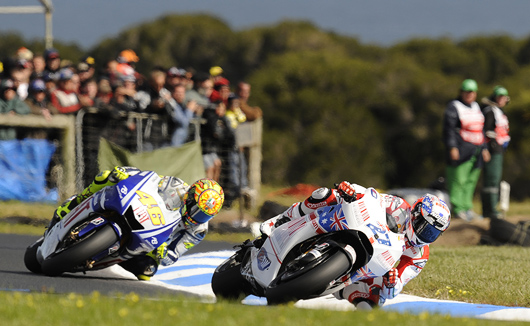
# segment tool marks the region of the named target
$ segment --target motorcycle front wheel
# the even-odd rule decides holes
[[[24,257],[24,261],[26,268],[32,272],[37,274],[41,274],[42,270],[41,266],[36,257],[38,249],[44,240],[44,238],[40,238],[40,239],[31,245],[27,248]]]
[[[84,237],[65,249],[55,254],[53,254],[42,262],[42,271],[45,275],[52,276],[57,276],[65,272],[73,271],[74,268],[86,262],[95,255],[110,247],[119,240],[117,235],[111,225],[106,225],[99,229],[95,232]]]
[[[265,292],[268,304],[280,304],[303,299],[307,299],[315,297],[324,292],[330,284],[330,283],[346,273],[351,268],[351,262],[346,253],[341,250],[337,250],[324,259],[310,262],[307,267],[298,269],[288,268],[281,273],[270,283]]]
[[[214,293],[217,298],[231,300],[240,300],[252,293],[251,287],[247,280],[241,275],[241,263],[236,261],[235,256],[233,256],[216,268],[215,272],[212,276],[211,286]]]

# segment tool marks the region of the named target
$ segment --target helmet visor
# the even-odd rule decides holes
[[[210,215],[201,210],[196,204],[193,204],[187,207],[186,206],[185,220],[190,224],[196,225],[197,224],[201,224],[206,222],[210,220],[210,219],[214,217]]]
[[[412,227],[418,239],[424,243],[431,243],[435,241],[443,232],[435,227],[435,226],[430,224],[423,216],[419,215],[412,221]]]

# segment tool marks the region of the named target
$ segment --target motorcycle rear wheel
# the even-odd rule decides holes
[[[111,225],[105,225],[100,229],[93,233],[81,239],[71,246],[60,252],[45,259],[41,265],[43,274],[50,276],[57,276],[65,272],[73,271],[75,267],[79,266],[93,256],[108,248],[118,241],[119,239]]]
[[[351,261],[345,252],[339,250],[317,263],[311,268],[293,271],[288,269],[279,275],[270,283],[265,292],[268,304],[280,304],[298,300],[316,297],[325,291],[330,283],[334,280],[345,274],[351,267]]]

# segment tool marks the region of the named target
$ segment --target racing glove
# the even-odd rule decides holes
[[[335,190],[336,188],[339,194],[346,202],[350,203],[356,200],[356,194],[354,186],[347,181],[344,181],[339,184],[335,184]]]
[[[122,167],[120,167],[116,166],[111,172],[108,178],[109,181],[113,183],[117,183],[120,181],[127,179],[129,176],[125,169]]]
[[[397,284],[398,270],[395,268],[394,268],[389,271],[383,276],[383,283],[386,288],[394,288]]]

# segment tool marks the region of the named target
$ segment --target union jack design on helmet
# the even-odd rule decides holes
[[[445,202],[432,194],[427,194],[420,198],[412,205],[410,221],[409,222],[406,229],[406,235],[411,244],[416,247],[420,247],[432,243],[449,227],[451,217],[449,208]]]

